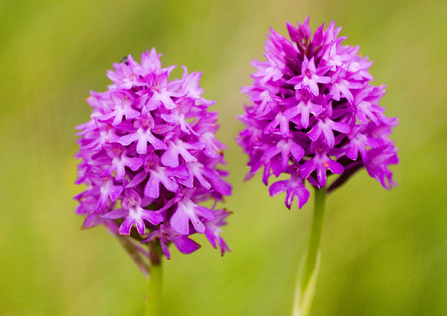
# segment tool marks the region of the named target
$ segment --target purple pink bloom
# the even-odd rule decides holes
[[[342,184],[357,171],[365,167],[370,176],[379,181],[387,190],[396,185],[388,166],[398,163],[397,149],[389,138],[392,128],[398,124],[397,118],[388,118],[383,113],[385,109],[377,104],[385,93],[385,85],[372,86],[373,77],[368,72],[373,62],[358,55],[359,47],[340,45],[346,37],[337,37],[342,28],[336,28],[333,21],[325,31],[321,25],[311,37],[308,17],[302,25],[294,26],[287,23],[290,40],[282,36],[272,29],[265,46],[266,61],[253,60],[252,64],[257,71],[251,76],[254,80],[252,86],[241,88],[251,101],[245,108],[246,112],[238,118],[247,126],[236,140],[249,157],[248,165],[250,169],[247,180],[263,168],[263,181],[266,186],[271,175],[277,177],[283,174],[289,175],[289,179],[273,183],[270,187],[270,195],[275,196],[286,191],[285,205],[290,209],[296,195],[299,209],[308,201],[309,193],[305,185],[305,180],[317,188],[328,187],[328,193]],[[327,177],[333,173],[340,176],[327,186]]]
[[[114,69],[106,74],[112,82],[107,91],[102,93],[92,92],[86,101],[93,109],[90,121],[78,126],[80,151],[75,156],[79,159],[77,184],[85,184],[86,190],[74,197],[80,202],[75,213],[86,216],[83,227],[88,228],[101,224],[118,237],[129,236],[125,246],[132,247],[133,255],[149,254],[138,244],[158,240],[165,257],[170,258],[168,246],[172,243],[183,253],[190,253],[201,247],[188,237],[195,233],[205,234],[214,249],[219,246],[222,254],[230,250],[221,236],[221,229],[229,212],[224,209],[215,209],[216,203],[231,194],[231,186],[222,179],[228,173],[217,168],[219,164],[224,164],[223,151],[226,147],[214,137],[217,130],[217,112],[207,111],[214,102],[202,98],[203,90],[199,84],[201,73],[194,72],[189,74],[186,68],[181,79],[169,80],[169,76],[174,67],[162,68],[158,53],[153,49],[142,54],[140,65],[129,55],[123,62],[114,64]],[[208,200],[214,201],[214,206],[209,208],[199,204]]]

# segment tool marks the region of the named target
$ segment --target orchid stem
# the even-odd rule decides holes
[[[150,250],[149,254],[150,260],[149,280],[148,285],[148,302],[147,307],[146,316],[157,316],[161,315],[161,303],[163,284],[163,274],[162,257],[159,250],[160,246],[157,242],[151,242],[149,246]]]
[[[304,263],[300,264],[298,279],[296,286],[295,297],[292,316],[306,316],[310,314],[311,306],[315,291],[317,278],[320,265],[320,245],[324,215],[326,195],[326,191],[323,187],[322,189],[315,189],[315,203],[308,251]]]

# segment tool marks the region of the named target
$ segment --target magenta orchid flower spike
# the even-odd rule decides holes
[[[325,31],[321,25],[312,37],[307,18],[302,25],[298,24],[298,29],[287,22],[287,27],[291,40],[285,38],[272,29],[265,47],[267,61],[254,60],[252,64],[257,70],[252,76],[254,85],[241,89],[248,96],[251,102],[246,108],[246,113],[238,118],[247,126],[240,134],[238,143],[249,157],[249,179],[263,167],[263,181],[267,186],[270,175],[289,174],[290,179],[273,183],[270,187],[270,195],[274,196],[286,191],[286,206],[290,209],[295,196],[300,208],[308,201],[309,193],[304,184],[305,180],[317,188],[326,188],[328,174],[338,174],[339,178],[328,187],[328,192],[332,191],[363,167],[387,189],[395,184],[388,166],[398,163],[397,150],[389,137],[392,128],[398,124],[397,118],[388,118],[383,113],[385,109],[377,104],[385,93],[385,86],[371,86],[372,77],[368,71],[373,62],[358,55],[359,47],[340,45],[346,37],[337,38],[341,28],[336,28],[333,21]]]
[[[144,247],[144,243],[157,244],[166,258],[170,258],[169,244],[174,244],[181,253],[190,254],[201,246],[188,237],[195,233],[204,234],[214,248],[219,247],[222,254],[230,250],[221,236],[221,229],[229,212],[224,209],[215,209],[216,203],[231,194],[231,186],[223,180],[228,172],[218,169],[219,164],[224,164],[223,151],[226,147],[215,138],[217,114],[207,110],[214,102],[202,98],[203,90],[199,84],[201,73],[194,72],[189,74],[186,68],[181,79],[169,80],[169,76],[174,67],[162,68],[157,50],[153,49],[142,54],[140,65],[130,55],[121,62],[113,65],[116,70],[106,73],[113,83],[104,93],[91,92],[86,102],[93,108],[90,121],[77,127],[81,138],[77,141],[81,148],[76,157],[82,160],[78,167],[78,178],[76,183],[86,185],[86,190],[74,198],[80,202],[75,213],[86,216],[83,228],[88,228],[101,224],[118,237],[140,268],[147,274],[148,268],[145,258],[153,259],[153,249]],[[199,204],[208,200],[214,201],[214,206],[209,208]]]
[[[290,41],[272,29],[265,46],[265,61],[254,60],[252,64],[257,71],[252,75],[253,85],[241,89],[249,98],[250,102],[245,108],[245,113],[238,118],[247,126],[236,140],[249,157],[248,165],[250,169],[246,179],[250,179],[263,168],[262,180],[266,186],[271,176],[286,175],[286,180],[276,181],[269,188],[270,196],[286,193],[285,205],[290,209],[296,196],[299,209],[307,203],[310,195],[305,181],[315,188],[315,208],[308,251],[303,268],[299,275],[293,311],[293,315],[309,315],[320,261],[320,242],[326,196],[348,180],[353,174],[363,168],[388,190],[396,184],[388,167],[399,162],[394,144],[389,137],[393,127],[398,124],[398,119],[384,116],[384,108],[378,105],[385,92],[385,85],[372,86],[373,78],[369,72],[372,62],[358,54],[359,48],[341,44],[346,37],[338,37],[341,28],[336,28],[333,21],[325,31],[321,25],[311,37],[308,17],[302,25],[294,26],[287,23]],[[328,184],[329,175],[339,175],[336,179]]]

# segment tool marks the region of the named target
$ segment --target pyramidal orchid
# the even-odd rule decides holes
[[[359,48],[341,44],[347,37],[338,37],[341,28],[336,28],[333,21],[325,30],[322,24],[312,36],[307,17],[303,24],[294,25],[287,23],[290,40],[271,29],[266,42],[264,55],[267,61],[254,60],[252,64],[257,71],[252,75],[253,85],[241,88],[251,102],[245,106],[245,113],[238,118],[247,126],[240,134],[237,141],[249,158],[248,165],[251,169],[245,179],[249,179],[262,170],[262,180],[266,186],[272,176],[286,175],[286,179],[272,183],[268,191],[272,197],[286,192],[285,204],[289,210],[296,199],[300,208],[307,203],[310,194],[306,186],[306,181],[316,189],[314,218],[308,254],[297,293],[294,315],[307,315],[310,309],[319,261],[319,245],[325,196],[343,184],[354,174],[363,168],[387,189],[395,185],[389,165],[398,164],[397,150],[389,136],[393,127],[398,124],[398,119],[384,116],[384,108],[378,104],[385,93],[385,85],[372,86],[373,78],[369,72],[372,62],[358,54]],[[331,175],[338,175],[334,181],[327,181]]]
[[[224,164],[223,151],[226,147],[214,137],[217,130],[217,113],[207,110],[214,102],[202,98],[203,90],[199,84],[201,73],[189,73],[184,66],[182,78],[170,80],[169,76],[174,67],[162,68],[158,53],[153,49],[142,54],[140,65],[129,55],[120,63],[113,64],[114,70],[106,73],[112,82],[107,91],[102,93],[92,92],[86,101],[92,108],[91,119],[86,123],[78,126],[80,151],[75,156],[82,160],[78,166],[78,178],[76,183],[85,185],[85,191],[74,197],[79,203],[75,213],[85,216],[84,229],[103,224],[111,234],[117,237],[141,270],[152,279],[157,279],[156,268],[161,265],[161,256],[172,257],[169,249],[172,244],[182,253],[189,254],[201,247],[189,237],[196,233],[205,235],[214,248],[220,247],[221,255],[230,250],[221,235],[225,220],[230,213],[224,209],[216,209],[216,203],[231,194],[231,186],[223,179],[228,173],[218,168],[220,164]],[[211,208],[200,205],[207,200],[212,200]]]

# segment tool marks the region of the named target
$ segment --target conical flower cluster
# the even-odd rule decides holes
[[[358,170],[363,167],[387,189],[395,184],[388,166],[398,163],[397,150],[388,136],[398,123],[397,118],[389,118],[384,115],[384,108],[378,104],[385,92],[385,86],[371,86],[373,78],[369,72],[372,62],[358,55],[359,47],[340,45],[346,37],[337,37],[342,28],[336,28],[333,21],[325,31],[321,25],[312,36],[307,18],[302,25],[298,24],[297,28],[288,23],[287,27],[290,37],[290,41],[272,29],[265,46],[266,61],[254,60],[252,64],[257,70],[252,76],[254,85],[241,89],[249,98],[250,104],[246,106],[246,113],[238,118],[248,127],[241,132],[237,141],[249,158],[249,179],[263,167],[263,182],[268,186],[268,179],[272,174],[277,177],[282,174],[290,175],[289,179],[273,183],[269,189],[271,197],[286,191],[286,206],[290,209],[296,195],[300,209],[307,201],[310,194],[304,184],[305,179],[315,187],[322,188],[326,186],[327,176],[331,174],[341,175],[328,188],[329,192],[339,186]]]
[[[78,167],[78,184],[86,184],[86,190],[75,197],[79,202],[76,212],[80,215],[87,215],[83,227],[90,227],[100,224],[105,225],[113,234],[133,237],[134,241],[151,242],[158,239],[165,256],[170,259],[168,245],[173,242],[181,253],[190,253],[201,247],[188,237],[195,233],[205,234],[214,248],[219,245],[222,254],[230,249],[219,234],[229,212],[203,206],[198,203],[212,199],[216,203],[231,194],[231,186],[221,178],[228,174],[216,167],[224,163],[223,154],[224,145],[214,137],[218,128],[216,112],[209,112],[208,107],[215,103],[202,98],[203,90],[199,85],[201,73],[189,73],[184,66],[183,78],[170,81],[168,77],[175,66],[162,69],[158,53],[154,49],[142,54],[141,66],[129,55],[123,62],[114,64],[115,70],[106,73],[113,83],[105,93],[92,92],[87,102],[93,109],[90,121],[78,127],[81,138],[77,141],[81,148],[76,157],[82,159]],[[135,249],[146,254],[144,248],[133,242]]]

